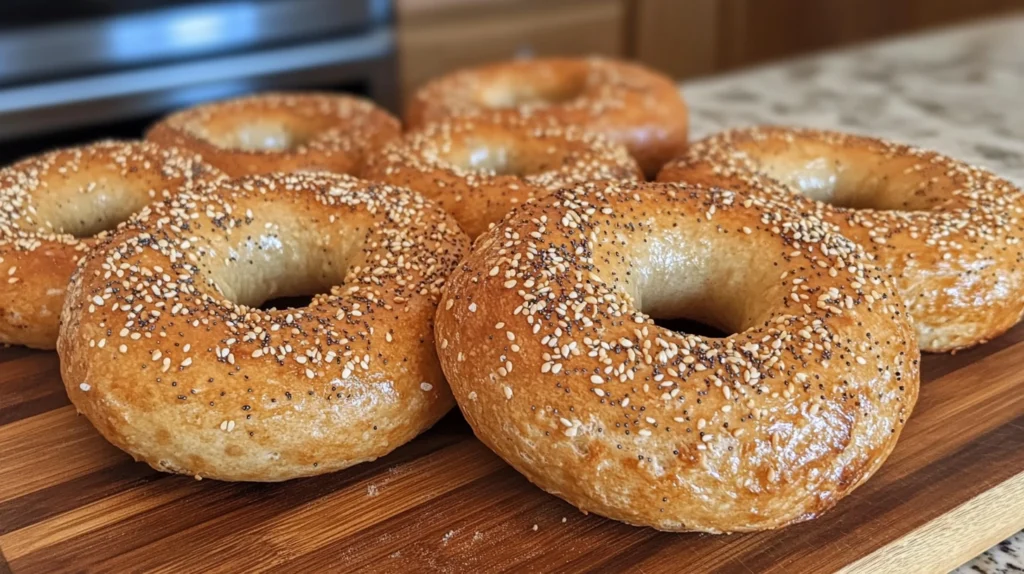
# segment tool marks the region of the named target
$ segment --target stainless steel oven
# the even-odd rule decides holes
[[[0,0],[0,161],[4,162],[41,149],[101,137],[137,137],[148,123],[169,110],[262,89],[317,89],[347,91],[365,95],[392,110],[398,104],[392,6],[389,0],[79,0],[65,3],[40,0]]]

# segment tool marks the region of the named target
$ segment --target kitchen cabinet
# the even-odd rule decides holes
[[[643,62],[678,78],[693,77],[868,40],[983,17],[995,16],[1024,8],[1024,0],[633,0],[631,5],[635,56]]]

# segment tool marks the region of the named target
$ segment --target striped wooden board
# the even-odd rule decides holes
[[[60,383],[56,354],[13,348],[0,352],[0,572],[192,570],[233,572],[266,569],[311,572],[329,570],[484,572],[493,570],[628,571],[642,572],[721,571],[817,572],[845,568],[867,572],[923,570],[934,572],[953,568],[1024,526],[1024,325],[987,345],[955,355],[924,357],[921,399],[892,456],[875,477],[821,519],[773,532],[726,536],[661,533],[583,514],[532,486],[478,443],[457,413],[388,457],[335,474],[280,484],[231,484],[158,474],[107,444],[69,404]]]

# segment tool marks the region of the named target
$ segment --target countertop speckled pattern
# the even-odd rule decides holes
[[[1024,13],[1015,17],[988,21],[835,52],[684,84],[683,89],[691,108],[692,134],[694,139],[727,127],[770,123],[835,129],[880,136],[933,149],[983,166],[1024,185]],[[1024,572],[1024,530],[956,570],[956,574]]]

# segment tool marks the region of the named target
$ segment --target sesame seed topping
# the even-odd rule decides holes
[[[393,433],[393,425],[432,421],[450,398],[428,382],[438,375],[432,321],[448,276],[470,243],[447,214],[415,193],[348,177],[317,173],[249,177],[186,193],[147,208],[86,255],[76,271],[65,308],[69,340],[83,342],[68,347],[69,375],[104,390],[88,410],[102,414],[114,407],[140,421],[137,389],[145,387],[147,400],[166,399],[189,407],[163,411],[160,424],[192,446],[173,463],[176,471],[197,475],[191,459],[205,459],[203,475],[237,480],[237,464],[278,479],[310,474],[309,462],[296,463],[294,433],[322,423],[324,416],[359,408],[361,421],[372,421],[374,431]],[[265,310],[255,305],[278,289],[291,290],[294,282],[320,282],[324,289],[307,306]],[[373,439],[354,447],[352,460],[378,458],[395,446]],[[228,433],[214,444],[189,434],[203,432],[194,423],[202,419]],[[133,452],[152,464],[170,458],[151,445],[138,444]],[[317,452],[328,437],[305,432],[310,452]],[[107,365],[116,365],[118,377],[131,377],[132,385],[95,379],[113,376]],[[218,463],[225,448],[245,453],[226,465]],[[313,472],[336,470],[337,462],[319,460]],[[411,385],[431,394],[408,397],[400,390]],[[290,246],[281,260],[281,244]],[[391,337],[400,325],[402,337]]]
[[[473,429],[500,452],[562,489],[606,476],[608,468],[671,501],[652,509],[629,510],[658,525],[659,510],[682,512],[695,501],[684,492],[661,483],[660,476],[696,483],[739,475],[736,487],[746,493],[774,493],[766,472],[768,463],[786,458],[785,483],[800,484],[846,468],[842,458],[831,455],[837,435],[868,458],[892,446],[893,433],[878,433],[859,423],[870,418],[870,428],[900,429],[916,399],[919,356],[912,329],[893,284],[862,248],[821,221],[800,216],[770,194],[676,184],[639,184],[626,182],[568,188],[519,206],[477,241],[471,254],[454,270],[445,296],[488,303],[472,314],[465,303],[441,310],[436,317],[437,338],[460,341],[438,352],[454,394],[470,421],[492,421],[496,411],[479,385],[497,384],[503,393],[515,389],[516,401],[501,404],[502,415],[514,418],[515,424],[488,423]],[[716,338],[663,328],[654,313],[721,321],[728,334]],[[551,472],[547,466],[568,456],[574,461],[572,475]],[[813,509],[820,500],[817,491],[800,500]],[[580,495],[593,508],[609,502]],[[727,504],[716,492],[700,494]],[[829,497],[845,493],[827,485]]]

